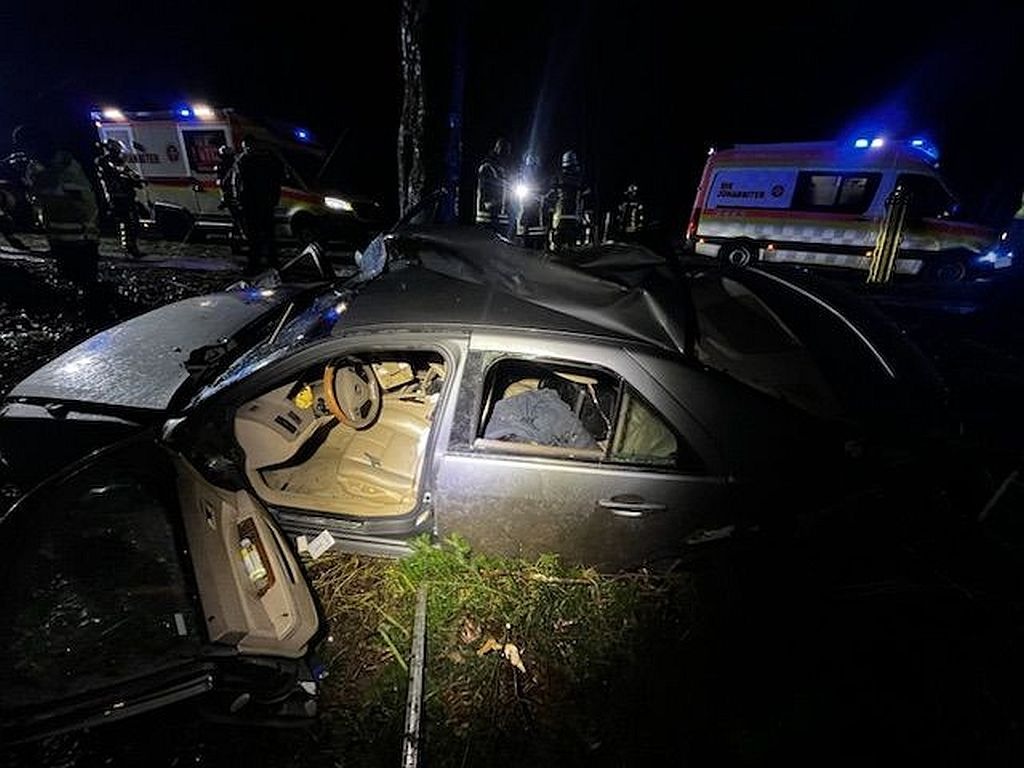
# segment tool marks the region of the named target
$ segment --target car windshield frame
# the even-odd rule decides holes
[[[235,358],[210,382],[199,389],[188,405],[190,409],[209,399],[225,389],[294,351],[313,344],[330,336],[338,320],[346,310],[353,295],[353,291],[342,288],[329,288],[317,297],[298,314],[275,326],[272,333]]]

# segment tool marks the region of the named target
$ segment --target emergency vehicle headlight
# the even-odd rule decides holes
[[[868,139],[864,138],[859,138],[855,140],[854,145],[857,148],[866,148],[870,145]]]
[[[125,120],[125,116],[121,110],[113,107],[102,108],[101,114],[104,119],[115,121],[121,121]]]
[[[339,197],[328,196],[324,198],[324,205],[332,210],[350,212],[354,211],[352,204],[348,201]]]
[[[527,185],[523,183],[517,183],[514,188],[514,194],[517,199],[521,201],[528,197],[531,192],[531,188]]]
[[[877,137],[872,139],[870,144],[871,148],[879,148],[883,146],[885,142],[883,138]]]
[[[183,118],[188,118],[192,115],[192,111],[187,108],[179,108],[178,111],[178,115]]]
[[[192,106],[192,114],[199,119],[211,119],[215,116],[212,108],[204,104],[196,104]]]
[[[1013,267],[1014,255],[1012,251],[1002,251],[998,250],[992,250],[985,254],[976,258],[976,263],[988,265],[995,269],[1001,269]]]

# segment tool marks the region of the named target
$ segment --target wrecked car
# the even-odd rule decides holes
[[[179,302],[112,327],[41,367],[9,391],[0,414],[0,451],[15,472],[49,476],[17,503],[0,524],[5,545],[2,642],[14,655],[1,684],[5,722],[35,728],[104,721],[214,689],[232,712],[254,701],[294,713],[311,712],[317,677],[308,656],[320,626],[296,544],[327,532],[335,548],[380,555],[402,555],[413,537],[459,534],[480,551],[527,556],[550,553],[605,570],[665,566],[712,542],[786,527],[796,515],[845,492],[866,462],[881,461],[898,445],[927,444],[947,427],[941,385],[922,356],[892,327],[850,298],[794,274],[681,267],[637,246],[610,245],[559,256],[528,251],[477,228],[406,227],[380,237],[360,257],[360,273],[344,281],[248,287]]]

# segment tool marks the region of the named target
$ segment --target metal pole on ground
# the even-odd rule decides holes
[[[425,643],[427,596],[427,586],[425,582],[418,588],[413,633],[411,655],[409,667],[409,682],[402,754],[402,768],[416,768],[419,762],[420,730],[425,659]]]

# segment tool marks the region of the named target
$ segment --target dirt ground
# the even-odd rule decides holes
[[[701,609],[694,620],[674,637],[653,633],[623,674],[610,674],[605,697],[636,703],[635,715],[615,733],[595,734],[590,765],[766,765],[794,759],[853,766],[882,761],[960,765],[1020,764],[1024,751],[1024,584],[1014,549],[975,527],[894,538],[885,521],[862,509],[863,519],[828,536],[772,548],[741,548],[710,558],[694,576]],[[223,246],[146,242],[141,262],[123,260],[112,241],[104,241],[100,298],[87,302],[58,277],[41,241],[29,253],[0,251],[0,393],[40,364],[98,330],[167,302],[221,288],[241,278],[242,261]],[[1014,288],[997,292],[980,311],[961,315],[892,302],[887,307],[934,360],[950,385],[952,402],[964,417],[965,439],[995,488],[1018,462],[1024,447],[1024,321]],[[345,756],[322,754],[310,734],[280,736],[264,733],[241,735],[199,722],[186,711],[144,717],[98,741],[76,737],[60,741],[48,759],[60,765],[209,764],[290,765],[350,765]],[[382,765],[399,763],[391,743],[382,746]],[[630,746],[628,753],[606,747],[613,737]],[[1003,499],[1004,510],[1024,501],[1010,493]],[[909,499],[926,511],[935,500]],[[1,505],[19,490],[7,486]],[[502,712],[481,712],[481,718],[501,718]]]

